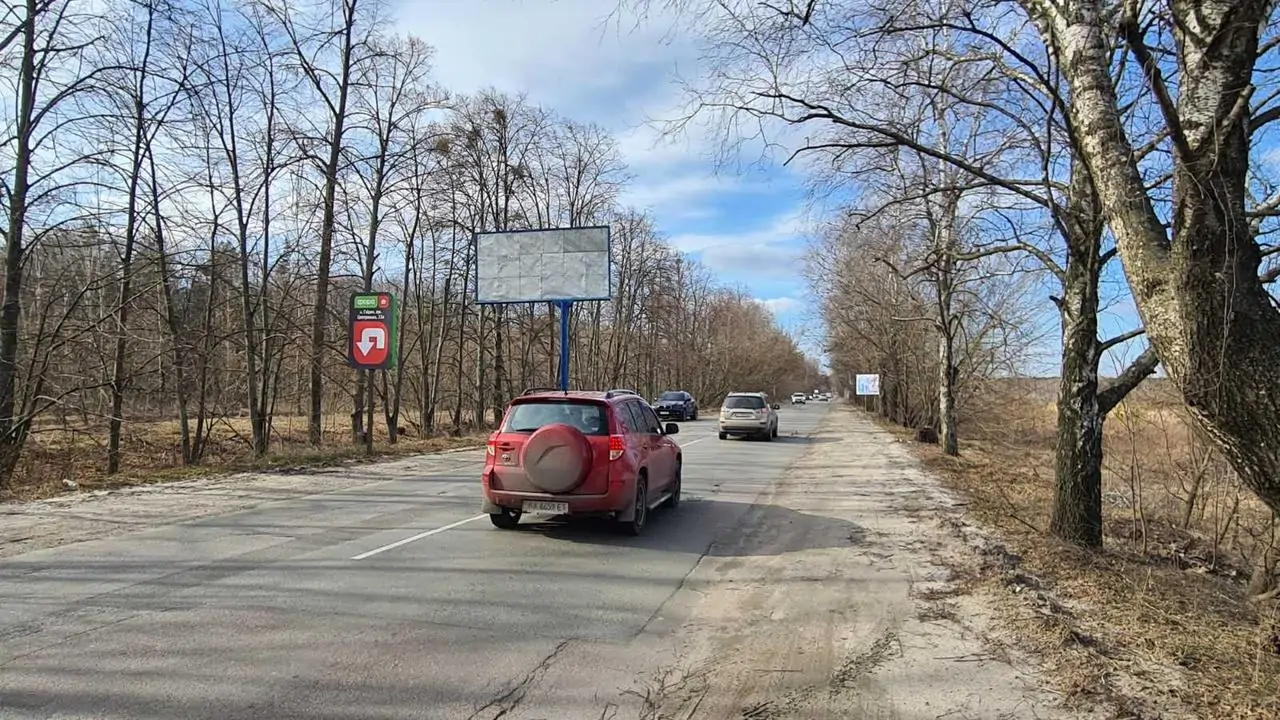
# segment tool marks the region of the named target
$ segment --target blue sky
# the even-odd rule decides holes
[[[661,231],[680,249],[703,262],[726,284],[742,286],[767,305],[810,355],[820,356],[820,330],[802,273],[802,254],[806,243],[802,178],[776,165],[717,171],[712,158],[717,142],[712,133],[692,131],[676,142],[662,141],[653,121],[677,116],[682,98],[672,78],[698,76],[697,51],[688,39],[671,33],[671,25],[658,16],[644,26],[605,24],[615,0],[398,0],[397,29],[421,37],[437,49],[435,76],[444,86],[455,92],[472,92],[488,87],[527,97],[572,119],[599,123],[614,133],[635,179],[622,201],[651,211]],[[1100,317],[1104,337],[1137,326],[1137,317],[1116,261],[1103,293],[1114,300]],[[1037,349],[1034,373],[1056,374],[1056,331],[1050,331],[1048,345]],[[1141,352],[1142,340],[1114,350],[1101,368],[1108,375]],[[749,145],[743,157],[749,163],[759,157]]]
[[[419,36],[436,48],[435,76],[444,86],[455,92],[473,92],[489,86],[513,94],[521,93],[573,120],[598,123],[615,133],[634,180],[623,199],[626,204],[651,210],[660,230],[679,248],[705,264],[725,283],[744,287],[770,307],[783,325],[802,339],[805,350],[817,356],[820,347],[801,272],[803,192],[799,176],[778,167],[717,172],[712,156],[714,139],[693,131],[675,143],[662,140],[653,121],[673,117],[681,98],[672,82],[675,72],[688,77],[697,72],[696,54],[688,41],[666,35],[666,26],[607,26],[604,21],[614,0],[400,0],[397,29]]]

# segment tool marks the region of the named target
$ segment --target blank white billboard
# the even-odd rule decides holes
[[[477,265],[477,302],[490,304],[540,302],[610,300],[612,295],[611,278],[610,230],[608,226],[482,233],[475,235],[475,254]]]

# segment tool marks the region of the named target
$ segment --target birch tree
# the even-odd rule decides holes
[[[1101,546],[1102,427],[1107,412],[1157,366],[1156,353],[1144,353],[1113,382],[1100,389],[1097,368],[1106,349],[1140,335],[1140,331],[1105,340],[1098,337],[1098,279],[1110,254],[1102,250],[1103,223],[1092,202],[1095,195],[1087,174],[1073,173],[1071,140],[1078,130],[1063,114],[1052,54],[1016,51],[1011,44],[1020,40],[1019,25],[998,8],[976,3],[878,3],[873,0],[819,0],[803,4],[704,3],[697,0],[671,0],[661,5],[679,10],[706,41],[707,75],[691,96],[691,114],[716,117],[728,133],[747,134],[793,126],[812,128],[809,142],[798,143],[798,157],[815,157],[847,167],[852,163],[839,161],[885,147],[906,148],[953,168],[967,183],[994,187],[1025,204],[1022,223],[1050,223],[1060,236],[1055,248],[1021,241],[980,252],[1017,251],[1032,254],[1064,284],[1057,298],[1063,322],[1062,380],[1060,385],[1056,474],[1058,496],[1052,528],[1064,540],[1088,547]],[[979,157],[912,136],[899,111],[923,96],[986,112],[990,126],[983,141],[1000,145],[1000,165],[983,164]],[[929,71],[941,67],[963,68],[963,74]],[[657,2],[631,3],[645,9]]]
[[[1269,104],[1275,95],[1255,97],[1255,90],[1268,82],[1258,58],[1274,51],[1273,3],[1218,0],[1175,1],[1165,4],[1079,0],[1060,3],[1020,1],[1058,61],[1071,92],[1066,108],[1076,135],[1075,142],[1096,187],[1151,343],[1194,417],[1219,446],[1243,480],[1271,509],[1280,512],[1280,345],[1280,313],[1260,271],[1264,255],[1250,218],[1272,212],[1266,201],[1251,209],[1247,191],[1254,137],[1277,113]],[[1123,119],[1123,108],[1110,80],[1115,67],[1112,38],[1121,38],[1126,55],[1140,66],[1151,91],[1146,100],[1167,126],[1172,195],[1168,204],[1148,188],[1139,149],[1152,139],[1134,135]],[[1171,67],[1162,57],[1176,58],[1177,86],[1169,81]]]

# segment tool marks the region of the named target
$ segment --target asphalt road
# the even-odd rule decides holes
[[[704,554],[730,553],[751,504],[803,452],[827,405],[782,409],[780,437],[773,442],[716,439],[714,419],[681,424],[686,494],[679,510],[655,512],[644,537],[627,539],[604,528],[524,520],[518,532],[497,531],[478,511],[480,451],[437,456],[423,462],[426,472],[404,473],[374,466],[343,469],[352,479],[345,490],[285,500],[160,528],[22,554],[0,560],[0,718],[197,718],[282,720],[288,718],[541,718],[560,720],[639,717],[644,687],[671,649],[673,636],[697,595],[680,584]],[[756,513],[760,522],[788,522],[778,514]]]

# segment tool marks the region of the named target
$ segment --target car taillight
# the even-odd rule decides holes
[[[486,454],[490,456],[496,455],[497,440],[491,437],[486,444]]]
[[[616,461],[621,457],[625,449],[624,439],[624,435],[611,435],[609,439],[609,457],[610,461]]]

